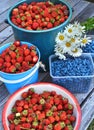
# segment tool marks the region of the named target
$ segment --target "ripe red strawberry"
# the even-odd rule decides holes
[[[16,108],[17,112],[22,112],[23,108],[19,106],[17,107]]]
[[[14,130],[15,128],[15,124],[11,123],[13,124],[9,124],[9,126],[10,130]]]
[[[9,62],[4,62],[6,63],[6,67],[8,67],[8,69],[11,65],[11,63]]]
[[[54,126],[54,130],[62,130],[60,123],[58,123]]]
[[[31,104],[36,104],[38,102],[37,98],[33,98],[30,100]]]
[[[38,56],[37,55],[33,57],[32,62],[35,63],[38,61]]]
[[[25,71],[29,69],[30,68],[28,62],[24,61],[22,63],[22,67],[24,71],[25,69]]]
[[[16,67],[13,65],[12,64],[9,68],[9,70],[12,74],[13,73],[16,71]]]
[[[53,27],[53,25],[50,21],[47,25],[48,30],[49,29]]]
[[[47,117],[49,118],[51,124],[55,122],[55,118],[52,116]]]
[[[22,63],[23,61],[23,57],[22,56],[18,56],[17,58],[17,62]]]
[[[15,128],[15,130],[21,130],[21,126],[20,125],[16,125]]]
[[[9,53],[11,57],[11,58],[15,59],[16,57],[16,53],[14,51],[10,51]]]
[[[26,63],[27,62],[31,62],[32,60],[32,59],[31,55],[27,55],[25,58]]]
[[[72,115],[71,115],[69,119],[72,123],[73,122],[76,120],[76,117]]]
[[[12,12],[13,15],[17,15],[18,13],[18,8],[14,8]]]
[[[23,44],[22,43],[21,48],[25,50],[26,48],[27,50],[28,46],[27,44]]]
[[[52,11],[51,15],[53,15],[51,16],[55,18],[59,15],[58,14],[56,11]]]
[[[7,115],[9,116],[7,117],[9,121],[15,120],[14,119],[15,115],[13,114],[9,114],[11,115]]]
[[[28,96],[28,92],[23,92],[21,96],[23,98],[27,98]]]
[[[29,129],[31,126],[31,124],[29,123],[23,123],[22,126],[24,129]]]
[[[39,26],[39,23],[35,22],[33,22],[32,27],[35,31]]]
[[[36,55],[37,52],[34,50],[33,49],[30,53],[30,54],[32,57]]]
[[[2,63],[4,63],[4,59],[0,57],[0,63],[4,64]]]
[[[6,62],[10,62],[11,61],[11,57],[9,55],[5,55],[5,60]]]
[[[24,122],[28,119],[26,117],[21,117],[21,122]]]
[[[60,116],[60,120],[63,121],[65,121],[67,119],[67,115],[65,111],[63,111]]]
[[[20,41],[16,41],[13,43],[16,47],[20,46]]]

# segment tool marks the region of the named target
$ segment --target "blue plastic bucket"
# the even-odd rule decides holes
[[[21,1],[15,5],[9,10],[8,17],[8,23],[12,26],[14,34],[15,39],[18,40],[23,41],[27,41],[32,43],[38,47],[40,51],[41,55],[41,58],[42,62],[48,66],[48,57],[53,53],[54,53],[55,38],[58,32],[62,30],[63,30],[64,27],[70,22],[72,15],[72,9],[69,3],[68,3],[63,0],[51,0],[51,2],[56,3],[54,4],[59,3],[65,4],[68,7],[69,11],[69,16],[67,20],[63,23],[62,24],[51,29],[45,30],[39,31],[41,30],[36,31],[28,30],[23,29],[16,26],[11,22],[10,18],[12,10],[19,5],[25,2],[28,3],[29,3],[36,0],[24,0],[25,1]],[[48,0],[37,0],[35,1],[37,2],[43,1],[44,2]]]
[[[39,58],[37,63],[30,69],[24,72],[16,74],[5,73],[5,72],[0,71],[0,79],[3,83],[4,81],[4,83],[10,94],[14,93],[15,91],[24,86],[29,84],[34,83],[38,81],[38,72],[39,64],[40,56],[40,52],[38,48],[36,48],[38,55]],[[12,43],[9,43],[5,44],[6,45],[0,47],[0,55],[2,52],[3,51],[11,45],[9,44],[13,44]],[[32,46],[33,44],[26,42],[21,42],[21,44],[27,44],[28,46]]]

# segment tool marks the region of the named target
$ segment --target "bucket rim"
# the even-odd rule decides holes
[[[19,73],[15,73],[11,74],[13,73],[8,73],[1,71],[0,72],[0,73],[8,75],[12,76],[11,75],[15,76],[16,74],[16,76],[19,75],[25,74],[25,73],[30,71],[31,70],[32,70],[36,67],[40,60],[40,52],[38,48],[38,47],[33,44],[29,42],[23,41],[19,41],[23,44],[24,43],[25,44],[32,45],[30,46],[35,46],[39,57],[38,56],[38,61],[37,62],[33,67],[26,71]],[[14,42],[8,42],[10,43],[6,43],[5,45],[0,46],[0,49],[5,46],[12,44]]]
[[[61,29],[63,25],[64,26],[69,22],[72,17],[72,9],[71,5],[67,2],[66,1],[58,0],[67,6],[69,10],[69,14],[68,19],[61,24],[57,26],[50,29],[44,30],[27,30],[19,27],[12,23],[10,17],[12,10],[19,5],[27,1],[23,1],[19,2],[10,8],[9,12],[8,13],[8,21],[11,26],[15,28],[20,30],[21,31],[29,33],[33,32],[31,33],[41,33],[39,32],[44,33],[48,32],[53,31],[61,27]]]

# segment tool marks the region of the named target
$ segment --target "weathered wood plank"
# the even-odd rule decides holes
[[[76,16],[75,19],[81,22],[85,21],[86,19],[91,17],[94,16],[94,4],[90,4],[86,7],[88,8],[86,8],[80,13],[78,13],[80,14]]]
[[[2,42],[7,39],[7,38],[13,34],[13,32],[11,26],[7,27],[9,28],[3,29],[5,30],[1,32],[0,35],[0,42]]]
[[[17,1],[11,0],[2,0],[4,1],[0,2],[0,14],[4,12],[8,9],[13,5],[17,3],[17,2],[21,0],[15,0]]]
[[[86,130],[88,128],[89,124],[89,123],[93,118],[94,112],[94,108],[93,110],[94,106],[94,90],[93,92],[89,98],[88,99],[83,106],[81,110],[82,110],[82,118],[81,125],[79,130]]]
[[[72,20],[76,19],[76,15],[77,17],[80,13],[81,15],[81,12],[87,8],[90,3],[89,2],[81,1],[73,7],[74,11],[73,13]]]

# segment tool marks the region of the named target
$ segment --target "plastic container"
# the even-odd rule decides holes
[[[16,74],[7,73],[0,71],[0,79],[3,83],[4,81],[4,83],[10,94],[14,93],[15,91],[24,86],[29,84],[34,83],[38,81],[38,73],[39,63],[40,57],[40,53],[38,49],[39,48],[36,48],[39,58],[37,63],[30,69],[24,72]],[[6,44],[5,45],[0,47],[0,55],[4,49],[5,50],[7,47],[11,46],[9,45],[13,43],[8,43]],[[32,46],[33,44],[26,42],[21,42],[21,44],[27,44],[28,46]]]
[[[91,55],[94,63],[94,40],[92,40],[90,44],[88,44],[84,47],[83,48],[83,52],[86,53],[91,53]]]
[[[35,0],[24,0],[22,1],[21,1],[15,5],[11,8],[8,14],[8,22],[12,27],[14,34],[15,39],[17,40],[30,42],[38,47],[40,51],[41,55],[41,59],[44,64],[48,65],[48,57],[54,52],[55,38],[58,32],[62,30],[63,30],[64,27],[70,22],[72,15],[72,10],[70,5],[66,2],[62,0],[51,0],[51,2],[56,3],[62,3],[66,5],[68,7],[69,11],[69,16],[67,20],[65,22],[58,26],[51,29],[45,30],[40,31],[42,30],[35,31],[31,30],[30,31],[28,30],[23,29],[18,27],[12,23],[10,19],[12,10],[19,5],[25,2],[28,3],[32,2],[33,1]],[[36,0],[36,2],[41,2],[41,1],[45,2],[47,0]]]
[[[34,88],[35,92],[37,93],[41,93],[46,90],[47,91],[56,91],[57,94],[61,94],[63,97],[68,98],[69,102],[74,105],[73,115],[75,115],[76,119],[75,123],[74,124],[74,129],[72,130],[79,130],[80,125],[81,121],[81,111],[80,106],[77,100],[74,96],[73,94],[72,94],[64,88],[58,85],[50,83],[38,83],[30,85],[29,85],[22,88],[16,92],[12,95],[10,97],[6,103],[4,107],[2,115],[2,119],[3,125],[5,130],[9,130],[9,123],[7,117],[11,112],[12,107],[14,104],[16,100],[20,100],[21,99],[21,95],[23,92],[27,92],[29,90],[27,89]]]
[[[83,53],[81,57],[83,61],[84,60],[87,58],[90,62],[89,67],[88,65],[89,69],[91,66],[91,72],[86,76],[81,76],[83,75],[77,76],[67,75],[63,76],[63,73],[65,72],[59,72],[62,73],[61,76],[58,76],[58,73],[57,75],[55,74],[54,73],[57,68],[58,70],[59,65],[58,67],[54,65],[52,67],[52,64],[55,60],[57,63],[57,60],[59,60],[55,55],[51,55],[49,58],[50,74],[51,77],[53,82],[64,87],[70,91],[74,93],[86,93],[89,89],[92,78],[93,80],[94,74],[94,66],[92,58],[90,54],[88,53],[84,53],[84,55]],[[65,63],[65,61],[64,60],[61,60],[61,63],[64,63],[63,66]],[[71,67],[74,68],[74,67],[75,66]],[[67,67],[66,70],[67,72]],[[83,67],[85,67],[84,65]],[[53,72],[52,70],[53,68]],[[77,65],[76,66],[77,68]]]

